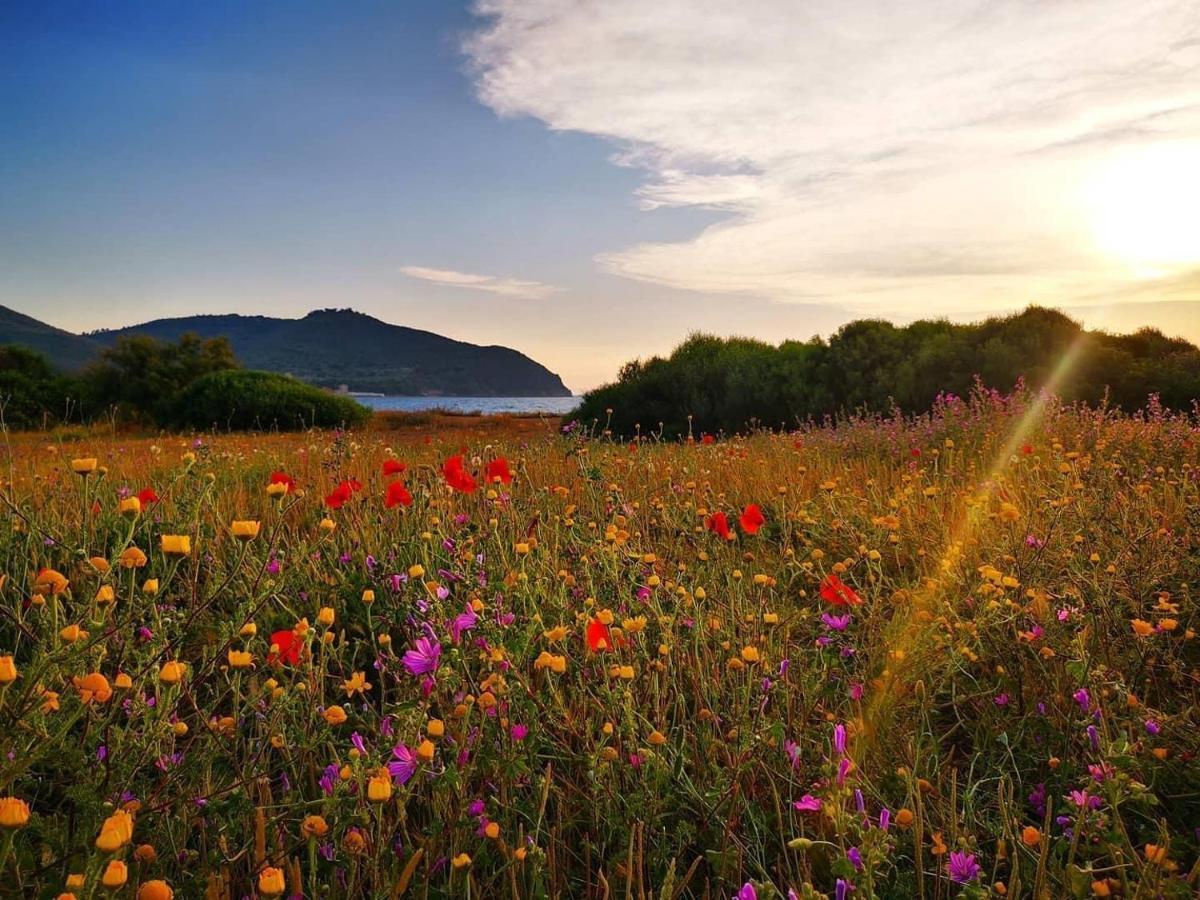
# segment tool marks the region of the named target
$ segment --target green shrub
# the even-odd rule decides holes
[[[1145,406],[1152,394],[1163,407],[1188,411],[1200,396],[1200,350],[1185,340],[1167,338],[1152,328],[1121,336],[1086,330],[1061,312],[1032,306],[1020,314],[968,324],[920,320],[902,328],[880,320],[855,320],[826,340],[815,338],[807,342],[786,341],[777,346],[754,340],[693,334],[668,357],[632,361],[622,368],[617,381],[588,392],[579,408],[568,416],[588,427],[609,428],[614,435],[679,435],[745,431],[756,426],[793,428],[804,422],[855,411],[916,413],[928,411],[946,395],[966,396],[979,384],[1008,394],[1021,384],[1036,390],[1048,385],[1061,399],[1114,406],[1131,411]]]
[[[349,398],[337,396],[282,374],[242,370],[229,370],[207,374],[192,382],[175,400],[172,423],[180,427],[231,429],[266,429],[295,430],[313,427],[347,427],[362,424],[370,417],[370,410]]]

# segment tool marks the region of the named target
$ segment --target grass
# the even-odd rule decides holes
[[[1200,487],[1197,420],[1152,409],[1134,417],[1020,397],[976,396],[915,419],[861,418],[825,427],[704,442],[625,444],[560,430],[542,419],[435,417],[375,423],[362,432],[144,438],[91,432],[11,436],[5,453],[0,556],[0,759],[0,891],[27,896],[301,896],[796,897],[1195,896],[1200,792],[1196,585],[1200,584]],[[135,511],[127,499],[148,488],[158,496]],[[295,481],[267,492],[276,471]]]

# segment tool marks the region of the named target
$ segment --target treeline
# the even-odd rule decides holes
[[[850,322],[828,340],[786,341],[775,347],[759,340],[693,335],[666,358],[632,361],[623,367],[616,382],[590,391],[572,417],[586,426],[608,423],[613,433],[621,436],[662,431],[669,437],[687,433],[690,421],[694,433],[734,432],[757,426],[787,429],[808,420],[855,410],[920,412],[929,409],[940,394],[967,395],[977,383],[1008,392],[1022,382],[1034,389],[1049,386],[1062,399],[1103,402],[1129,410],[1144,406],[1152,393],[1168,408],[1189,409],[1200,397],[1200,350],[1188,341],[1168,338],[1153,328],[1122,336],[1087,330],[1059,311],[1032,306],[1020,314],[965,325],[923,320],[901,328],[879,319]]]
[[[123,338],[102,353],[98,360],[76,375],[56,371],[44,356],[21,345],[0,345],[0,425],[17,430],[43,429],[65,424],[87,424],[103,419],[134,426],[185,429],[292,429],[362,424],[370,411],[347,397],[339,397],[284,375],[242,369],[226,338],[202,339],[191,333],[172,343],[140,335]]]

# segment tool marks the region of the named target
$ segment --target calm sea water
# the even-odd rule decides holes
[[[577,396],[565,397],[482,397],[389,396],[385,397],[357,397],[359,402],[375,410],[416,412],[437,409],[467,413],[477,412],[482,414],[519,413],[539,413],[556,416],[568,413],[579,405],[581,398]]]

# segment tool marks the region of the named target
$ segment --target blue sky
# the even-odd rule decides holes
[[[486,0],[477,5],[411,0],[401,3],[5,3],[0,11],[0,302],[73,331],[203,311],[299,315],[314,307],[345,306],[466,340],[513,345],[557,370],[577,390],[607,380],[628,357],[666,351],[692,329],[804,338],[866,313],[903,321],[935,312],[966,318],[1035,301],[1065,304],[1090,320],[1122,327],[1145,320],[1195,338],[1200,247],[1171,237],[1198,223],[1181,207],[1191,187],[1155,183],[1153,172],[1186,172],[1197,135],[1197,23],[1193,5],[1165,1],[1132,20],[1125,4],[1103,3],[1053,18],[1028,6],[1006,17],[973,5],[930,1],[897,19],[867,4],[560,2],[556,0]],[[1106,77],[1054,60],[1089,40],[1111,69]],[[1014,66],[1074,89],[1061,95],[1012,75]],[[1154,220],[1164,235],[1147,240],[1144,220]],[[981,45],[1012,51],[981,60]],[[963,77],[963,58],[984,72]]]

